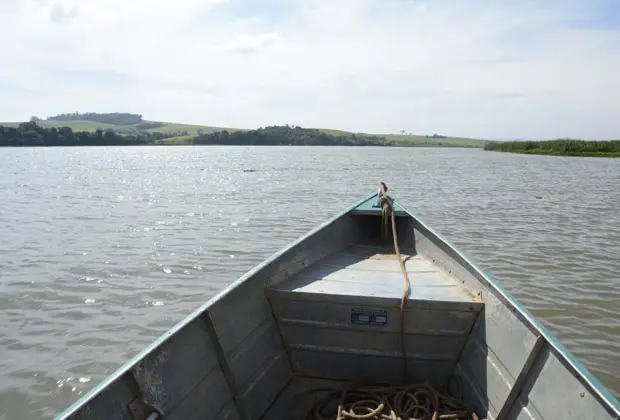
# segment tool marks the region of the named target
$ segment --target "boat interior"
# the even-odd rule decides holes
[[[305,419],[313,406],[330,389],[343,389],[352,381],[397,382],[403,379],[403,356],[401,351],[400,308],[404,280],[391,237],[386,241],[381,234],[381,210],[374,195],[318,228],[258,266],[198,310],[139,355],[71,415],[75,419],[114,418],[144,420],[155,408],[164,419],[263,420]],[[475,409],[480,419],[540,419],[575,418],[614,419],[613,411],[585,380],[571,369],[571,364],[513,303],[461,254],[411,214],[394,203],[397,237],[411,287],[404,311],[404,331],[409,383],[426,382],[439,389],[450,389]]]

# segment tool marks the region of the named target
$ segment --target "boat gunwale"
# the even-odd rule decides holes
[[[487,284],[487,289],[498,297],[505,304],[516,310],[528,328],[532,329],[542,337],[558,357],[559,361],[585,386],[606,409],[616,416],[620,416],[620,403],[602,383],[565,347],[557,337],[553,334],[526,308],[489,273],[479,265],[477,261],[467,256],[462,252],[451,242],[432,228],[417,214],[409,210],[403,205],[394,200],[393,205],[399,207],[415,220],[421,226],[437,239],[445,244],[448,249],[452,251],[480,275]]]
[[[86,404],[105,390],[143,359],[161,345],[165,343],[167,339],[198,318],[223,297],[273,262],[288,251],[348,214],[358,206],[377,196],[377,193],[372,193],[354,204],[341,211],[274,253],[252,268],[205,302],[158,337],[137,354],[132,357],[85,394],[56,416],[54,420],[63,420],[74,414]]]

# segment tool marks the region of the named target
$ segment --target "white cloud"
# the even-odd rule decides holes
[[[283,37],[276,33],[265,33],[252,36],[242,36],[231,43],[221,48],[221,51],[245,54],[246,53],[254,53],[263,50],[270,45],[283,40]]]
[[[16,120],[73,111],[136,111],[151,119],[239,127],[253,127],[285,123],[373,132],[397,132],[401,129],[424,134],[433,132],[478,137],[556,137],[620,138],[620,78],[620,33],[616,22],[605,19],[605,0],[496,2],[444,0],[429,2],[405,0],[228,0],[134,0],[130,2],[119,0],[0,0],[0,120]]]

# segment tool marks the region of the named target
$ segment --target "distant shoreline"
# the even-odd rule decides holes
[[[614,153],[599,153],[577,152],[571,153],[549,152],[523,151],[516,151],[494,150],[484,150],[487,151],[505,153],[519,154],[526,155],[551,156],[579,157],[591,157],[614,158],[620,158],[620,152]]]
[[[0,145],[8,145],[2,130],[18,129],[26,134],[26,142],[33,146],[58,145],[58,139],[50,138],[42,129],[65,131],[64,135],[72,136],[65,130],[70,129],[73,134],[85,139],[89,146],[98,142],[92,137],[96,132],[99,137],[108,136],[105,144],[115,141],[119,144],[150,144],[163,145],[218,144],[253,144],[328,145],[338,144],[356,146],[367,145],[409,147],[457,147],[482,148],[488,140],[447,136],[436,133],[424,135],[417,135],[401,130],[399,134],[373,134],[321,128],[304,128],[293,125],[269,126],[256,129],[242,129],[146,120],[139,114],[120,112],[105,113],[85,112],[74,112],[43,118],[32,116],[29,122],[0,122]],[[14,133],[10,135],[12,146],[23,141],[16,141]],[[67,145],[77,145],[74,138]],[[114,140],[113,135],[126,136]]]
[[[620,140],[606,141],[590,141],[567,139],[559,139],[547,141],[534,141],[490,142],[483,147],[485,151],[503,152],[521,154],[551,156],[586,157],[620,158]]]
[[[372,144],[368,145],[299,145],[289,144],[267,145],[248,145],[226,144],[213,144],[209,145],[191,144],[170,144],[163,143],[159,144],[110,144],[88,145],[60,145],[46,146],[48,145],[36,146],[28,145],[18,146],[0,145],[0,149],[33,148],[51,148],[68,147],[75,148],[86,147],[90,148],[103,147],[155,147],[210,147],[218,146],[233,147],[246,147],[248,146],[265,148],[274,147],[312,148],[324,147],[368,148],[376,147],[379,148],[395,148],[422,149],[426,148],[433,149],[457,149],[478,150],[482,151],[483,147],[448,145],[443,146],[433,145],[422,145],[418,144],[412,145],[393,145],[385,146]]]
[[[44,127],[39,120],[25,123],[13,124],[9,126],[0,125],[0,147],[116,146],[141,145],[163,146],[168,145],[189,145],[292,146],[359,146],[394,147],[434,147],[457,148],[482,148],[482,141],[453,138],[438,135],[428,136],[410,136],[416,140],[407,140],[408,136],[372,135],[351,133],[342,131],[330,131],[290,126],[271,126],[254,130],[223,130],[205,133],[202,130],[195,134],[190,134],[186,131],[165,132],[141,130],[131,134],[119,133],[112,129],[100,129],[75,131],[63,121],[58,126]],[[140,123],[144,126],[151,123]]]

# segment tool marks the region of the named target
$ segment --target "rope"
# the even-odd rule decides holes
[[[331,390],[326,397],[319,401],[311,407],[305,418],[307,420],[454,420],[478,420],[476,413],[463,402],[451,396],[438,392],[429,383],[423,384],[397,385],[380,384],[376,385],[365,385],[353,384],[343,391]]]
[[[398,246],[398,240],[395,219],[394,211],[387,192],[387,185],[381,181],[379,191],[379,202],[382,208],[381,233],[383,239],[387,241],[388,221],[388,216],[391,218],[392,232],[394,247],[396,254],[403,276],[404,283],[400,306],[400,328],[401,352],[403,360],[404,370],[403,374],[406,382],[409,373],[405,341],[405,304],[410,292],[410,280]]]

